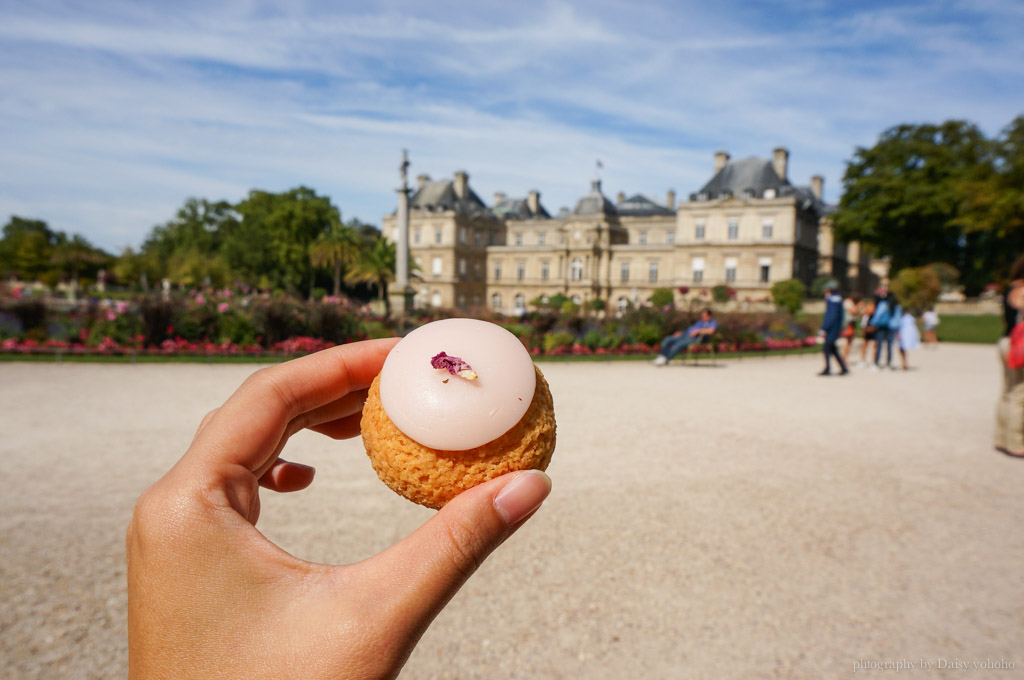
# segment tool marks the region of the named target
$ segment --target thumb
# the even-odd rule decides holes
[[[389,575],[387,590],[388,610],[396,615],[393,625],[403,628],[411,640],[417,639],[433,619],[493,550],[519,528],[543,502],[551,491],[551,479],[538,469],[507,474],[463,492],[443,507],[438,513],[411,535],[372,559],[375,568]]]

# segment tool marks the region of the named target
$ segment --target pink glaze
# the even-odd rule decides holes
[[[394,347],[386,359],[381,373],[380,388],[382,407],[395,425],[411,439],[427,447],[445,450],[468,450],[497,439],[517,424],[530,406],[536,386],[536,376],[531,357],[518,339],[500,326],[484,321],[469,319],[447,319],[427,324],[411,332]],[[466,361],[479,377],[471,380],[431,367],[431,358],[442,351]]]

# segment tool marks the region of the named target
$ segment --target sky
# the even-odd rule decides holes
[[[189,196],[237,202],[254,189],[283,192],[303,184],[330,198],[344,216],[373,224],[395,209],[401,151],[408,148],[411,178],[423,173],[440,180],[466,170],[471,186],[488,205],[497,190],[516,197],[536,189],[549,212],[574,205],[599,171],[605,195],[642,193],[662,202],[670,188],[684,199],[711,179],[714,151],[768,159],[778,145],[790,150],[789,179],[805,186],[813,173],[825,176],[825,199],[837,202],[846,161],[893,125],[965,119],[993,137],[1024,110],[1024,6],[1020,0],[939,0],[934,2],[790,0],[621,2],[561,0],[506,3],[433,2],[289,2],[286,7],[246,0],[222,2],[96,2],[0,0],[0,221],[12,215],[46,221],[53,229],[80,234],[111,252],[140,245],[154,225],[168,222]]]

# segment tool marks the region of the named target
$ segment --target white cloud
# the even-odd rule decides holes
[[[211,7],[181,3],[172,11],[151,5],[105,3],[88,11],[61,2],[0,5],[0,127],[0,219],[12,213],[48,220],[54,228],[81,232],[107,248],[140,242],[152,224],[168,220],[188,195],[237,201],[250,187],[281,191],[303,183],[331,196],[346,214],[374,222],[393,209],[399,150],[409,148],[415,171],[442,177],[464,168],[485,201],[498,189],[517,196],[538,188],[549,211],[572,203],[587,190],[595,159],[603,159],[605,193],[646,193],[661,200],[669,187],[684,197],[709,178],[712,152],[723,147],[736,157],[767,156],[777,144],[791,149],[791,179],[804,184],[812,173],[824,173],[828,197],[837,198],[844,164],[856,145],[870,145],[882,130],[899,123],[968,118],[993,134],[1020,112],[1024,78],[1024,46],[1017,40],[1024,18],[1015,5],[989,0],[980,3],[836,10],[831,4],[779,3],[755,13],[748,5],[675,3],[622,6],[607,3],[529,2],[503,7],[389,2],[350,10],[327,4],[278,8],[242,1]]]

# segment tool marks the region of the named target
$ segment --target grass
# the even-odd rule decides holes
[[[937,334],[939,342],[995,344],[1003,334],[1002,316],[998,315],[941,315]]]

